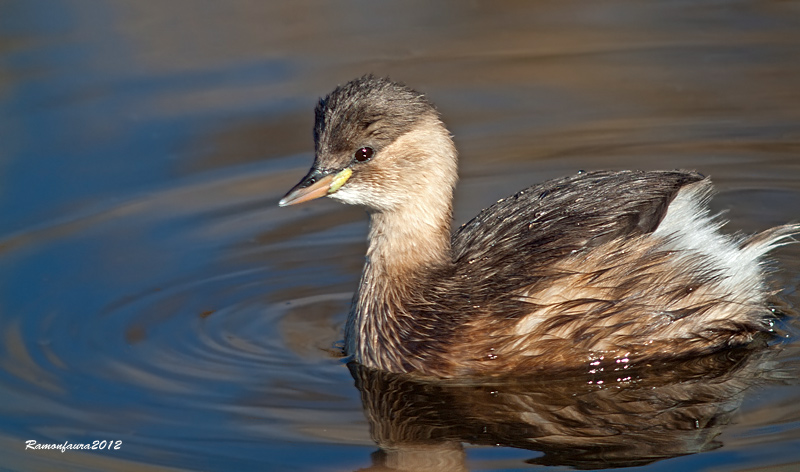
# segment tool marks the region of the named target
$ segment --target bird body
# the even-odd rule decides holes
[[[449,133],[424,95],[386,79],[365,76],[339,87],[318,103],[314,136],[317,157],[307,176],[280,201],[284,206],[324,196],[365,207],[371,218],[366,262],[345,331],[345,351],[364,366],[388,371],[443,378],[533,374],[538,371],[613,363],[624,363],[696,355],[745,344],[770,328],[769,293],[763,273],[764,255],[800,229],[793,225],[780,226],[749,237],[721,234],[722,221],[709,214],[707,204],[712,192],[710,180],[692,171],[662,171],[584,172],[532,186],[490,206],[451,235],[452,197],[457,178],[457,154]]]

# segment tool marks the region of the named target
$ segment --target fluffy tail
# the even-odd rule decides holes
[[[774,227],[756,234],[743,241],[741,249],[747,252],[753,252],[753,258],[762,258],[765,254],[778,247],[797,242],[794,236],[800,234],[800,224],[789,224],[775,227]]]

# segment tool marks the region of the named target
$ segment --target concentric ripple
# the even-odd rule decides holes
[[[275,176],[251,173],[222,180],[190,183],[180,188],[149,194],[72,219],[7,238],[4,245],[17,273],[8,283],[8,306],[17,309],[0,315],[3,319],[0,394],[4,399],[0,412],[9,422],[5,433],[44,442],[95,440],[86,431],[107,431],[108,438],[123,439],[129,452],[146,446],[189,455],[232,437],[255,448],[284,441],[364,444],[368,442],[358,396],[337,346],[357,273],[343,273],[331,251],[346,258],[362,251],[362,235],[345,208],[335,208],[338,222],[293,241],[280,235],[301,223],[288,212],[276,213],[273,195],[264,195],[260,189],[270,187]],[[314,220],[320,211],[311,209],[307,218]],[[29,421],[32,410],[43,421]]]

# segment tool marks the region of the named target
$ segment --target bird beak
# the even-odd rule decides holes
[[[319,198],[336,192],[349,179],[352,174],[351,168],[346,168],[336,174],[312,168],[306,176],[283,197],[279,202],[279,207],[287,206],[301,203]]]

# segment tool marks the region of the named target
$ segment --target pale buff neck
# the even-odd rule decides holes
[[[449,203],[446,208],[431,210],[422,205],[388,213],[374,213],[370,215],[369,247],[367,253],[368,263],[372,269],[392,278],[403,278],[415,273],[425,267],[437,266],[450,260],[450,240],[451,206]]]
[[[456,151],[448,132],[437,120],[437,126],[420,127],[397,140],[388,151],[396,153],[403,163],[424,163],[424,168],[410,169],[411,178],[402,180],[403,188],[396,191],[408,196],[387,209],[371,211],[367,258],[355,304],[351,313],[346,332],[347,351],[361,363],[373,367],[395,370],[391,356],[392,347],[384,345],[387,339],[397,338],[390,333],[394,328],[398,314],[404,314],[403,301],[414,292],[414,284],[420,282],[415,277],[427,269],[449,264],[451,260],[451,245],[452,197],[457,175]]]
[[[392,195],[391,203],[382,208],[370,210],[369,248],[367,255],[371,265],[391,276],[401,276],[409,271],[413,272],[424,266],[436,265],[450,261],[450,247],[453,191],[457,180],[457,157],[454,145],[448,131],[438,119],[432,117],[421,122],[417,127],[399,138],[382,152],[390,156],[388,160],[399,178],[384,183]]]

